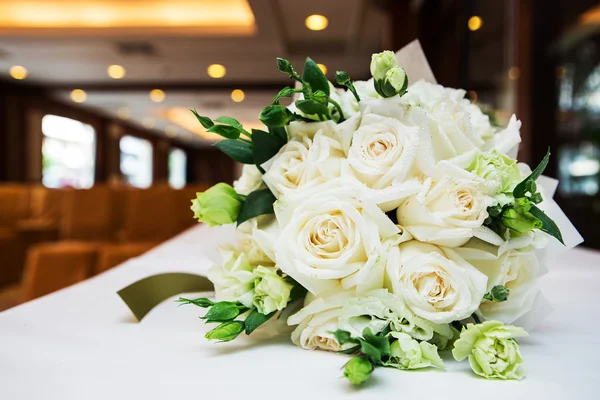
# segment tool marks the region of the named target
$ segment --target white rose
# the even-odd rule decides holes
[[[471,237],[476,236],[496,244],[502,243],[502,239],[491,230],[482,225],[488,216],[487,208],[497,202],[481,190],[494,190],[494,188],[486,188],[482,185],[483,179],[467,172],[449,162],[441,162],[434,177],[426,179],[422,189],[418,194],[411,196],[402,203],[397,211],[398,222],[419,241],[450,247],[459,247],[468,241]]]
[[[378,289],[361,296],[348,299],[343,307],[338,328],[348,331],[354,336],[361,336],[366,327],[370,328],[372,332],[377,333],[389,325],[391,330],[395,332],[403,332],[416,339],[423,340],[428,340],[432,338],[435,332],[444,337],[448,337],[452,335],[449,325],[445,324],[438,325],[415,315],[408,307],[400,296],[390,293],[385,289]]]
[[[449,159],[470,150],[482,147],[485,143],[485,139],[494,135],[495,130],[489,122],[489,118],[477,107],[468,100],[464,99],[465,91],[461,90],[448,88],[423,81],[418,81],[412,85],[407,93],[402,98],[405,103],[424,109],[427,114],[432,146],[431,150],[436,161]]]
[[[338,179],[319,186],[304,190],[288,198],[284,197],[275,203],[275,214],[281,229],[279,239],[275,247],[277,266],[314,294],[356,287],[360,292],[382,287],[383,273],[383,261],[390,241],[398,238],[399,229],[375,204],[359,200],[357,188],[349,181]]]
[[[334,139],[325,135],[322,131],[318,131],[311,140],[307,135],[300,140],[289,141],[273,158],[262,165],[266,172],[263,176],[264,181],[275,196],[279,198],[297,189],[314,186],[340,176],[342,165],[345,161],[344,154],[341,149],[341,145]]]
[[[462,255],[467,261],[488,277],[487,293],[495,286],[502,285],[509,289],[508,300],[501,302],[483,300],[479,308],[479,314],[486,319],[497,320],[507,324],[513,323],[517,319],[531,310],[538,292],[537,279],[540,269],[537,258],[533,251],[510,250],[502,252],[496,247],[478,240],[473,240],[466,244],[464,248],[457,249],[458,253]]]
[[[347,119],[355,115],[360,112],[360,106],[354,95],[350,90],[347,90],[341,94],[341,105],[345,118]],[[374,87],[373,79],[372,78],[367,81],[354,81],[353,84],[362,102],[368,100],[382,98],[376,91]]]
[[[336,340],[333,334],[339,327],[339,320],[344,303],[350,298],[351,294],[347,292],[341,292],[326,298],[316,298],[309,294],[307,297],[305,307],[295,314],[289,317],[287,321],[288,325],[298,325],[291,335],[292,342],[302,348],[311,350],[318,349],[333,351],[339,351],[343,349]]]
[[[242,169],[242,173],[239,179],[233,183],[233,187],[238,194],[247,195],[254,191],[259,189],[263,186],[262,175],[258,168],[254,165],[245,164]]]
[[[275,262],[274,253],[272,249],[272,243],[268,237],[264,240],[266,235],[271,233],[271,227],[277,227],[277,223],[272,215],[265,215],[257,218],[253,218],[240,225],[236,231],[238,239],[238,247],[246,256],[249,262],[253,265],[274,266]]]
[[[419,128],[405,125],[395,118],[388,118],[366,112],[359,127],[353,135],[352,143],[348,151],[348,162],[355,177],[369,188],[366,196],[380,206],[383,211],[390,211],[398,207],[404,198],[416,193],[421,187],[420,181],[416,178],[417,172],[415,160],[419,146]]]
[[[223,259],[223,265],[211,267],[207,272],[207,276],[214,285],[215,289],[215,296],[218,301],[238,301],[247,307],[251,307],[253,303],[254,287],[254,283],[253,268],[244,253],[237,253],[232,247],[224,247],[219,249]]]
[[[437,324],[449,323],[453,321],[465,319],[478,309],[487,287],[487,276],[480,272],[451,249],[441,247],[416,241],[409,241],[401,244],[391,250],[387,260],[386,271],[389,287],[393,293],[403,298],[409,308],[418,316]]]

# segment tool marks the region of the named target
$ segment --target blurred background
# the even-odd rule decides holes
[[[233,182],[241,168],[210,145],[217,139],[204,130],[189,111],[191,107],[212,118],[224,115],[235,117],[248,128],[259,127],[258,113],[289,80],[275,69],[275,57],[282,56],[301,66],[306,56],[314,58],[331,81],[337,69],[347,70],[353,79],[368,79],[370,55],[385,49],[396,50],[418,37],[439,83],[466,89],[468,98],[485,109],[498,125],[504,125],[513,112],[523,121],[520,160],[537,165],[550,145],[554,156],[546,173],[561,180],[556,199],[586,239],[585,246],[600,248],[600,195],[600,3],[586,0],[301,0],[0,0],[0,310],[91,277],[141,253],[194,224],[188,200],[218,181]]]

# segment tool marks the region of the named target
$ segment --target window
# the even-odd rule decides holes
[[[43,163],[42,168],[42,182],[44,186],[51,188],[71,187],[76,188],[89,188],[94,185],[95,151],[96,135],[95,131],[91,126],[75,120],[54,115],[45,115],[42,120],[42,131],[43,135],[42,146]]]
[[[177,189],[183,188],[186,184],[186,171],[187,157],[185,152],[180,149],[174,148],[169,152],[168,161],[168,177],[170,186]]]
[[[140,188],[148,188],[152,183],[152,144],[146,140],[131,136],[123,136],[120,141],[120,168],[125,180],[129,185]]]

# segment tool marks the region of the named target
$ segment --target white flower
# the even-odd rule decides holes
[[[340,170],[344,161],[341,145],[334,139],[325,135],[322,131],[318,131],[312,139],[307,136],[302,137],[302,140],[292,140],[282,147],[278,154],[261,166],[267,171],[263,176],[264,181],[275,196],[279,198],[297,189],[311,187],[340,176]]]
[[[339,329],[346,330],[354,336],[361,336],[367,326],[376,334],[389,325],[393,332],[403,332],[418,340],[430,340],[436,332],[443,337],[449,337],[453,334],[447,324],[441,325],[435,324],[416,315],[411,311],[400,296],[390,293],[385,289],[378,289],[361,296],[348,299],[344,304],[339,324]]]
[[[239,179],[233,183],[233,187],[237,193],[243,195],[247,195],[256,190],[260,189],[263,184],[262,179],[262,174],[255,165],[245,164],[242,169],[242,173]]]
[[[236,231],[238,239],[238,247],[246,256],[249,262],[253,265],[274,266],[275,262],[272,239],[268,237],[272,234],[272,227],[279,228],[273,216],[267,215],[258,217],[250,219],[239,226]]]
[[[340,94],[341,98],[341,105],[345,118],[347,119],[359,113],[361,108],[353,93],[349,90],[347,90]],[[373,79],[372,78],[367,81],[354,81],[353,84],[362,102],[371,99],[377,99],[382,97],[375,91]]]
[[[283,198],[275,203],[275,214],[281,228],[279,239],[275,247],[276,262],[280,269],[293,278],[313,294],[317,294],[334,290],[347,289],[358,286],[359,292],[382,287],[383,273],[383,260],[389,244],[383,244],[398,237],[400,231],[393,223],[375,204],[358,200],[358,189],[349,181],[338,179],[316,187],[300,191],[293,196]]]
[[[326,298],[316,298],[309,294],[304,308],[288,318],[287,325],[298,325],[291,336],[292,342],[300,347],[311,350],[318,349],[333,351],[340,351],[342,348],[336,340],[333,334],[338,328],[343,305],[351,295],[349,292],[341,292]]]
[[[508,300],[501,302],[483,300],[478,313],[486,319],[500,321],[508,325],[532,309],[536,297],[538,293],[537,278],[540,269],[536,255],[531,251],[510,250],[503,252],[496,247],[478,240],[472,240],[463,247],[456,251],[480,271],[488,276],[487,292],[489,292],[494,286],[501,285],[509,289]]]
[[[266,315],[276,311],[281,311],[287,306],[293,286],[282,277],[278,275],[277,270],[273,268],[267,268],[263,266],[258,266],[253,272],[254,276],[257,280],[255,285],[255,289],[253,303],[257,308],[259,312]]]
[[[415,178],[416,173],[415,159],[419,145],[419,128],[405,125],[396,119],[383,117],[370,113],[365,113],[358,129],[353,136],[351,145],[348,152],[348,162],[356,178],[367,186],[370,190],[366,196],[374,201],[384,211],[390,211],[398,207],[403,199],[410,195],[415,194],[421,187],[419,180]]]
[[[223,259],[223,265],[211,267],[207,272],[207,276],[214,285],[215,289],[215,296],[218,301],[238,301],[247,307],[251,307],[253,302],[254,284],[253,268],[244,253],[237,253],[233,248],[227,247],[219,249]]]
[[[466,261],[451,249],[441,247],[416,241],[409,241],[401,244],[391,250],[387,260],[386,273],[390,288],[393,293],[403,298],[409,308],[417,315],[433,323],[440,324],[465,319],[478,309],[487,287],[487,277]]]
[[[428,122],[431,138],[431,150],[436,161],[449,159],[473,149],[482,147],[485,143],[485,139],[494,135],[495,130],[491,125],[487,116],[476,106],[468,100],[464,99],[465,91],[461,90],[448,88],[423,81],[418,81],[411,86],[409,90],[402,98],[406,103],[422,108],[427,112]]]
[[[483,193],[482,178],[477,177],[463,170],[449,162],[441,162],[433,179],[427,178],[421,192],[408,198],[397,210],[398,222],[419,241],[450,247],[457,247],[463,245],[473,236],[477,236],[498,244],[502,242],[501,238],[489,229],[482,225],[488,216],[487,208],[496,202],[493,198]],[[493,191],[494,187],[486,189]]]

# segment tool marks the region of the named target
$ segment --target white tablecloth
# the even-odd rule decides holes
[[[169,271],[203,273],[211,263],[202,254],[202,243],[212,234],[200,225],[148,253],[90,280],[7,311],[0,314],[0,400],[33,399],[87,400],[92,399],[302,399],[373,398],[384,395],[391,399],[477,399],[488,400],[545,399],[600,399],[600,312],[597,304],[600,285],[600,253],[578,248],[553,261],[549,274],[542,278],[542,288],[554,307],[554,312],[527,338],[521,341],[528,377],[520,382],[487,381],[471,375],[468,363],[459,363],[446,359],[447,371],[406,372],[390,369],[377,369],[371,382],[360,389],[353,388],[342,376],[341,368],[347,359],[341,355],[323,352],[311,352],[294,347],[286,338],[265,340],[239,338],[228,344],[209,343],[203,337],[208,328],[198,318],[203,310],[192,306],[179,307],[172,301],[166,301],[151,311],[141,323],[137,323],[116,293],[120,289],[146,276]]]

